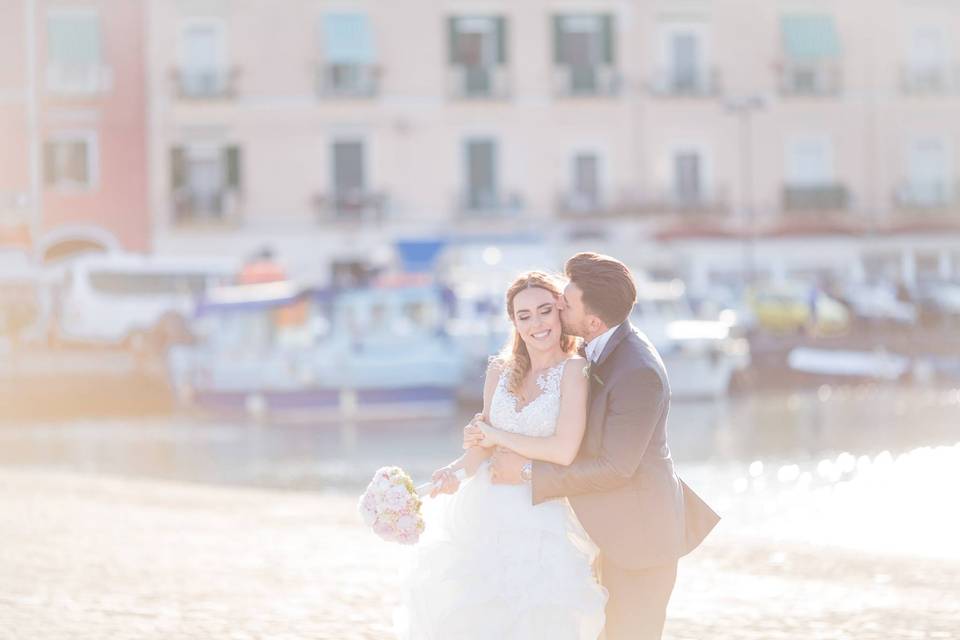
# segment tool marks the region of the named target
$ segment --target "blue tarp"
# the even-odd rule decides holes
[[[437,258],[447,243],[442,240],[408,240],[404,241],[397,241],[394,246],[401,260],[403,271],[409,273],[428,273],[433,271]]]

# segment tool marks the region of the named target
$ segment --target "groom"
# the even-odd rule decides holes
[[[670,388],[662,360],[652,344],[627,321],[636,300],[636,286],[626,265],[613,258],[593,253],[579,253],[568,260],[564,268],[569,281],[563,296],[561,318],[565,332],[586,340],[585,357],[590,360],[590,396],[588,401],[586,430],[577,458],[568,466],[529,460],[507,450],[497,450],[491,461],[494,483],[532,482],[533,504],[566,495],[585,529],[600,549],[600,580],[609,592],[605,631],[606,640],[660,639],[667,605],[675,583],[678,559],[697,546],[720,518],[676,476],[667,440],[666,424],[670,401]]]

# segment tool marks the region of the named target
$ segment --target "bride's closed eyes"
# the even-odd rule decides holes
[[[546,303],[537,307],[537,311],[540,315],[545,317],[550,315],[554,308],[554,304],[550,303]],[[517,319],[520,321],[525,321],[531,318],[531,312],[528,310],[521,310],[517,312]]]

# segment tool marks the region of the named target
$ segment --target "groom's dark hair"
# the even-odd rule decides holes
[[[637,289],[629,269],[621,262],[612,257],[591,252],[585,252],[574,255],[565,263],[565,274],[582,292],[582,301],[589,311],[600,318],[609,328],[618,325],[627,319],[637,299]]]

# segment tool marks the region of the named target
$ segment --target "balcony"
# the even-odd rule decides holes
[[[93,96],[107,92],[112,88],[113,80],[112,68],[100,65],[85,65],[51,64],[46,67],[45,81],[47,91],[51,94],[74,97]]]
[[[239,67],[199,70],[189,69],[175,69],[172,74],[177,96],[181,99],[197,100],[220,99],[230,99],[236,97],[239,74]]]
[[[839,96],[842,90],[842,72],[839,64],[834,62],[805,63],[789,62],[781,68],[779,89],[781,94],[786,97],[807,97],[826,98]]]
[[[496,219],[515,218],[519,216],[525,207],[523,197],[517,192],[502,193],[476,189],[467,191],[458,197],[455,206],[458,216],[465,219]]]
[[[926,183],[908,182],[899,187],[894,194],[894,204],[897,209],[905,211],[938,213],[953,210],[960,210],[960,180],[955,183],[934,181]]]
[[[584,65],[580,66],[564,65],[555,67],[554,72],[554,78],[556,94],[560,97],[609,97],[618,95],[621,90],[621,75],[615,67],[608,65]]]
[[[843,184],[804,185],[806,186],[784,185],[782,192],[782,202],[783,210],[787,212],[817,212],[846,210],[849,205],[849,192]]]
[[[183,225],[213,223],[227,223],[237,221],[240,214],[241,195],[238,189],[232,188],[224,188],[216,191],[203,192],[187,189],[176,190],[172,194],[173,215],[174,223]]]
[[[344,223],[379,226],[385,221],[387,208],[387,197],[386,193],[361,190],[351,190],[339,192],[322,193],[315,197],[314,204],[321,222],[326,223]]]
[[[366,64],[319,64],[316,71],[316,88],[318,95],[325,98],[366,99],[374,98],[378,95],[381,70],[379,66]]]
[[[956,66],[944,65],[945,66],[922,69],[904,67],[901,71],[901,89],[904,95],[913,96],[935,96],[960,95],[960,67]]]
[[[649,90],[652,95],[660,97],[689,98],[713,98],[719,96],[722,92],[719,69],[714,68],[695,70],[689,72],[667,69],[657,71],[648,83]]]
[[[505,66],[455,65],[450,68],[449,72],[450,94],[454,99],[465,100],[504,100],[509,98],[510,92],[508,71]]]
[[[577,220],[629,218],[649,218],[661,216],[679,215],[685,217],[697,218],[701,216],[713,218],[726,216],[729,211],[729,203],[723,190],[703,190],[684,194],[669,190],[665,191],[660,190],[639,194],[624,193],[612,199],[597,196],[591,197],[581,193],[567,192],[561,193],[556,200],[556,214],[560,219]]]

